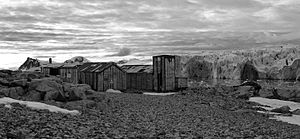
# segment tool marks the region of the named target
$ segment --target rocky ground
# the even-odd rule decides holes
[[[12,137],[13,138],[21,137],[28,138],[255,138],[259,139],[264,138],[300,138],[300,126],[293,125],[269,119],[269,115],[256,113],[253,107],[254,104],[241,99],[237,99],[220,94],[213,89],[192,89],[187,91],[183,91],[181,94],[169,96],[152,96],[137,94],[123,94],[107,93],[105,99],[97,101],[95,106],[85,107],[78,108],[83,114],[73,116],[68,114],[52,113],[48,111],[32,110],[21,105],[13,104],[11,109],[0,105],[0,138]],[[60,106],[69,107],[60,102]]]
[[[80,111],[81,115],[75,115],[51,112],[47,110],[34,110],[18,103],[12,103],[10,108],[0,103],[0,138],[109,138],[229,138],[255,138],[259,139],[264,138],[300,138],[300,126],[285,123],[269,119],[270,115],[255,112],[263,109],[255,107],[257,104],[245,100],[255,94],[255,86],[219,87],[201,87],[189,89],[181,92],[175,95],[165,96],[152,96],[140,94],[124,93],[106,93],[96,92],[90,89],[89,85],[76,85],[64,82],[58,78],[54,77],[43,77],[43,75],[31,73],[17,73],[6,71],[0,75],[0,97],[10,97],[16,99],[30,101],[37,101],[57,106],[71,110],[75,109]],[[278,89],[275,94],[271,91],[272,96],[277,95],[282,96]]]

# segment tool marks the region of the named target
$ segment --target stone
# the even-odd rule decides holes
[[[65,82],[61,85],[63,86],[63,91],[66,92],[71,92],[71,87],[74,86],[74,85],[70,83]]]
[[[24,87],[28,86],[27,79],[22,79],[18,80],[15,80],[11,82],[11,86],[17,86]]]
[[[10,84],[10,82],[5,79],[1,78],[0,79],[0,85],[7,86],[11,85]]]
[[[44,98],[42,98],[42,94],[41,93],[34,90],[32,90],[28,92],[27,93],[25,97],[25,100],[30,101],[40,101]]]
[[[88,90],[84,93],[87,95],[92,95],[97,94],[97,92],[91,89]]]
[[[259,75],[258,77],[259,74],[258,71],[255,66],[254,66],[252,61],[247,61],[244,65],[241,72],[241,80],[257,80],[259,79]]]
[[[296,89],[295,88],[295,92],[296,98],[300,98],[300,88]]]
[[[271,112],[282,113],[292,113],[290,112],[291,108],[288,106],[281,106],[283,107],[276,108],[271,110]]]
[[[0,94],[4,96],[8,96],[9,94],[9,88],[1,88],[0,90]]]
[[[43,99],[47,101],[50,100],[54,100],[65,101],[65,94],[63,90],[63,86],[60,84],[60,80],[58,80],[54,78],[46,78],[44,79],[37,79],[31,80],[33,81],[29,83],[29,91],[38,92],[41,94],[41,99]]]
[[[264,88],[259,91],[259,95],[260,97],[269,98],[273,96],[273,89],[268,88]]]
[[[12,98],[17,99],[25,93],[23,88],[19,87],[14,87],[10,88],[4,88],[0,89],[0,94],[4,96]]]
[[[29,85],[29,90],[33,90],[32,89],[36,90],[40,92],[47,92],[55,90],[62,92],[63,90],[62,85],[61,85],[56,82],[52,80],[44,79],[39,79],[37,80],[33,80]]]
[[[297,109],[293,111],[291,112],[296,115],[300,115],[300,109]]]
[[[71,88],[71,93],[70,91],[68,95],[68,99],[69,101],[82,100],[87,99],[86,94],[85,95],[86,91],[87,91],[91,89],[89,85],[78,85],[76,86]]]
[[[236,98],[243,99],[249,99],[252,95],[253,97],[253,92],[251,92],[255,89],[253,87],[249,86],[242,86],[240,87],[239,87],[237,91],[234,91],[237,93]]]
[[[277,94],[281,97],[285,99],[294,98],[296,97],[296,91],[295,93],[293,89],[287,89],[279,88],[281,89],[277,89]]]
[[[58,98],[59,92],[57,91],[50,91],[46,93],[44,97],[44,100],[47,101],[52,100],[56,100]]]
[[[21,87],[12,87],[14,88],[9,88],[9,92],[8,97],[15,98],[13,99],[18,99],[22,96],[23,96],[25,92],[23,88]]]

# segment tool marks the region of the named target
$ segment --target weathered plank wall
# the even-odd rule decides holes
[[[60,68],[60,76],[67,82],[77,84],[78,82],[78,73],[77,68],[73,67],[75,68],[67,68],[63,67],[65,68]]]
[[[115,66],[111,66],[103,71],[104,72],[98,73],[98,91],[106,91],[108,89],[125,90],[126,88],[126,73],[121,70]]]
[[[127,73],[127,78],[126,76],[127,82],[127,89],[139,90],[144,91],[152,91],[153,89],[153,74],[149,73]]]
[[[114,65],[113,65],[109,67],[100,72],[79,72],[79,76],[78,74],[79,79],[83,84],[87,84],[91,86],[92,88],[93,89],[99,91],[105,91],[109,89],[124,90],[126,89],[126,73],[119,68]]]

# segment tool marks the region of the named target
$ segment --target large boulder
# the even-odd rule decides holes
[[[240,77],[241,75],[241,80],[255,80],[255,81],[259,79],[259,73],[258,71],[251,61],[247,61],[242,69],[241,73]]]
[[[291,112],[296,115],[300,115],[300,109],[297,109],[293,111]]]
[[[274,89],[268,88],[264,88],[259,91],[259,95],[260,97],[269,98],[273,97],[273,93]]]
[[[240,87],[239,87],[237,91],[234,92],[235,97],[241,99],[248,99],[253,96],[255,90],[254,87],[250,86],[242,86]]]
[[[290,112],[291,108],[288,106],[281,106],[283,107],[276,108],[271,110],[271,112],[282,113],[292,113]]]
[[[23,88],[21,87],[13,87],[11,88],[4,88],[0,89],[0,94],[2,94],[4,96],[10,97],[15,99],[19,99],[20,97],[24,95],[24,93],[25,93]]]
[[[79,84],[75,86],[71,86],[70,88],[70,92],[65,92],[68,94],[66,95],[69,101],[71,101],[82,100],[87,99],[86,94],[87,91],[92,89],[91,88],[89,85],[85,84]]]
[[[58,98],[60,94],[58,91],[49,91],[48,93],[47,91],[44,97],[45,102],[46,101],[53,100],[58,100]]]
[[[5,86],[9,86],[10,84],[10,82],[3,78],[0,78],[0,85]]]
[[[29,86],[28,90],[31,91],[39,92],[42,98],[40,99],[51,100],[56,100],[63,101],[63,99],[65,96],[63,90],[63,86],[61,85],[59,80],[50,78],[47,78],[43,79],[35,79],[30,82],[28,86]]]
[[[10,83],[11,86],[19,86],[24,88],[28,86],[28,84],[27,79],[18,79],[20,80],[15,80]]]
[[[39,92],[34,90],[32,90],[28,92],[27,93],[25,96],[25,100],[30,101],[41,101],[44,99],[42,98],[43,96],[44,95]]]
[[[287,89],[279,88],[281,89],[277,89],[277,94],[284,99],[296,98],[294,97],[296,97],[296,93],[294,89]]]

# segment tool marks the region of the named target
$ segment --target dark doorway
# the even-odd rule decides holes
[[[59,75],[59,69],[57,68],[50,68],[50,75],[55,75],[53,76]]]

